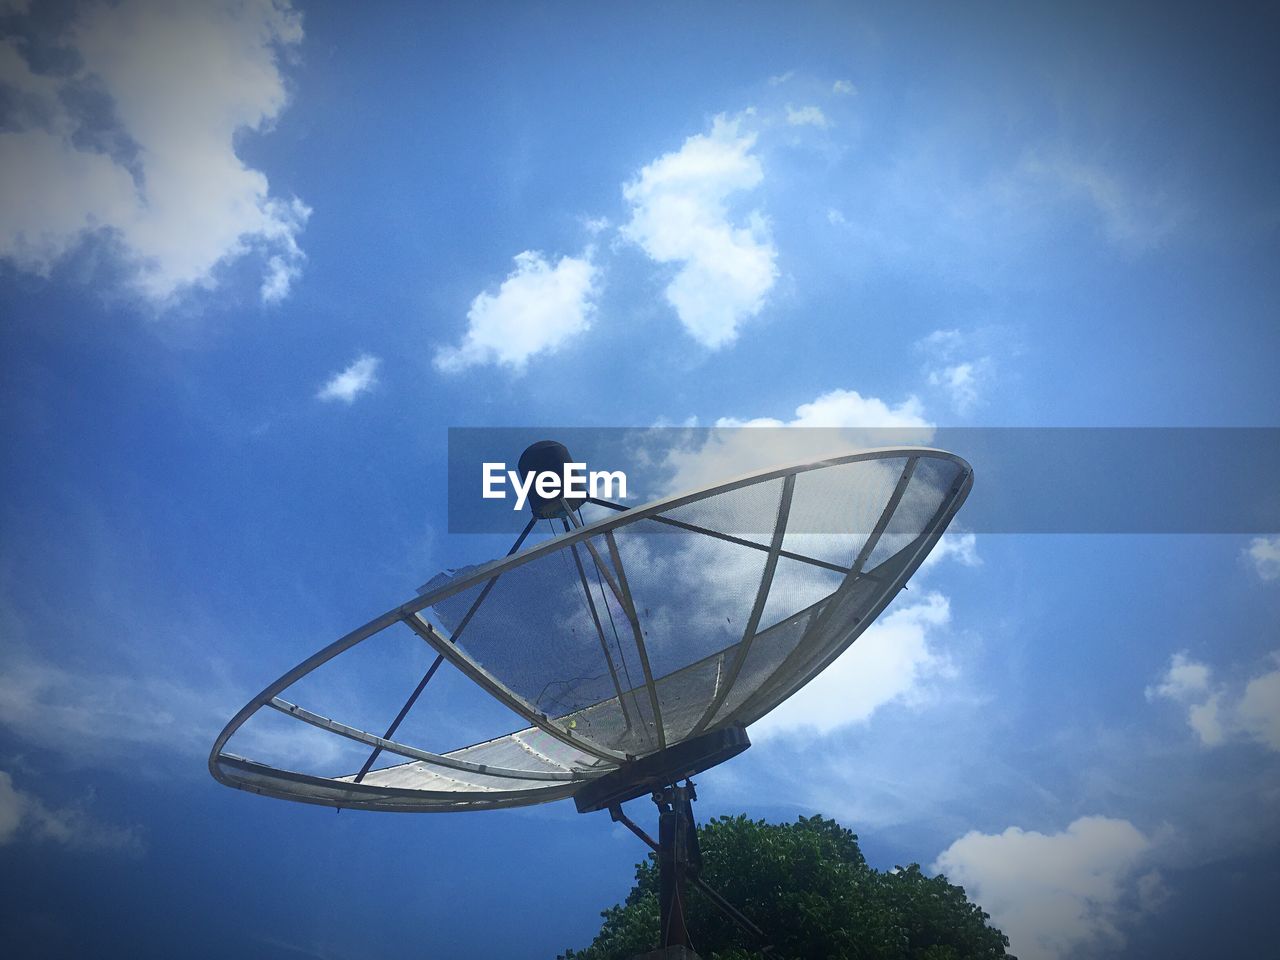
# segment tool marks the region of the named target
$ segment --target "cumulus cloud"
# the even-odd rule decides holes
[[[971,532],[950,532],[943,535],[922,564],[921,572],[929,569],[946,559],[953,559],[963,567],[977,567],[983,563],[977,552],[977,544],[976,535]]]
[[[333,375],[317,392],[316,398],[325,401],[337,400],[351,405],[360,394],[370,391],[378,383],[376,373],[381,361],[380,358],[367,354],[362,354],[345,369]]]
[[[595,309],[594,298],[598,293],[598,271],[587,254],[579,258],[564,256],[552,266],[539,252],[525,251],[515,257],[515,268],[496,293],[482,292],[472,301],[468,314],[468,328],[460,346],[438,349],[434,361],[437,368],[446,372],[456,372],[479,364],[496,363],[521,371],[532,356],[552,352],[589,328]]]
[[[77,66],[65,73],[35,70],[15,38],[0,41],[0,80],[19,106],[0,136],[0,254],[25,270],[43,275],[91,235],[109,244],[122,256],[134,287],[151,300],[163,303],[185,288],[213,285],[216,267],[253,252],[264,258],[263,300],[284,298],[304,259],[296,239],[311,212],[301,200],[273,195],[263,172],[247,167],[236,153],[237,140],[248,131],[265,131],[287,104],[286,86],[278,65],[283,52],[302,41],[301,19],[284,0],[161,3],[156,0],[126,0],[117,4],[94,3],[83,5],[56,43],[71,54]]]
[[[1236,723],[1248,736],[1272,750],[1280,753],[1280,657],[1275,657],[1277,668],[1252,679],[1247,683],[1243,694],[1235,708]]]
[[[1198,736],[1202,744],[1209,746],[1216,746],[1226,740],[1227,732],[1224,726],[1221,707],[1222,695],[1215,693],[1203,702],[1191,704],[1188,708],[1188,723]]]
[[[1207,664],[1191,660],[1186,653],[1176,653],[1172,658],[1169,667],[1157,685],[1147,688],[1146,694],[1149,699],[1156,697],[1181,700],[1197,697],[1208,690],[1211,676],[1211,671]]]
[[[13,840],[22,821],[24,812],[24,798],[13,787],[10,775],[6,772],[0,770],[0,847]]]
[[[1164,883],[1158,871],[1143,870],[1154,843],[1128,820],[1091,816],[1074,820],[1063,832],[1048,834],[1011,827],[999,834],[967,833],[942,852],[931,868],[959,884],[992,916],[994,924],[1010,937],[1010,950],[1024,960],[1051,960],[1079,956],[1088,946],[1119,947],[1124,945],[1124,923],[1158,907],[1163,900]]]
[[[819,107],[811,105],[798,108],[787,105],[786,110],[786,122],[793,126],[814,126],[820,128],[825,128],[829,126],[829,120]]]
[[[665,294],[689,334],[712,350],[733,343],[743,322],[759,313],[778,274],[775,250],[765,218],[759,211],[751,211],[740,224],[731,221],[727,202],[732,195],[756,189],[765,178],[759,159],[752,152],[756,135],[740,131],[740,122],[721,115],[714,119],[710,132],[689,137],[680,150],[658,157],[622,188],[632,219],[620,229],[623,236],[640,246],[653,261],[680,265]]]
[[[832,90],[832,94],[839,95],[850,96],[856,94],[856,89],[852,82],[845,80],[837,80],[833,83]]]
[[[927,356],[926,375],[929,386],[940,388],[956,413],[965,416],[981,405],[984,392],[994,373],[994,359],[988,355],[973,356],[974,352],[979,349],[974,337],[966,335],[955,329],[939,330],[933,332],[917,342],[917,348]]]
[[[1249,740],[1280,753],[1280,652],[1270,657],[1272,668],[1247,680],[1242,688],[1214,681],[1212,669],[1205,663],[1193,660],[1185,653],[1175,653],[1159,681],[1146,689],[1147,700],[1167,699],[1186,709],[1188,723],[1204,746],[1215,746],[1234,739]]]
[[[1250,562],[1258,577],[1265,581],[1272,581],[1280,579],[1280,536],[1253,538],[1245,551],[1245,558]]]
[[[15,787],[12,776],[7,771],[0,771],[0,847],[20,841],[51,841],[75,850],[120,852],[137,856],[143,852],[142,832],[136,827],[125,828],[102,823],[88,814],[86,802],[62,807],[50,807],[34,794]]]
[[[977,404],[979,396],[977,367],[971,361],[948,366],[938,370],[931,371],[929,375],[929,385],[943,387],[950,396],[952,405],[959,414],[966,414]]]
[[[810,459],[894,443],[928,444],[934,432],[917,397],[910,396],[895,405],[874,397],[865,397],[854,390],[834,389],[798,406],[790,419],[762,417],[747,419],[730,416],[718,418],[703,443],[695,448],[674,447],[664,454],[664,465],[671,475],[665,493],[698,487],[739,474],[802,459]],[[777,428],[764,435],[738,429],[743,428]]]
[[[865,397],[855,390],[835,389],[797,407],[793,418],[786,420],[771,418],[757,418],[745,420],[732,417],[722,417],[715,422],[717,427],[876,428],[930,428],[931,424],[925,419],[922,403],[914,396],[910,396],[895,406],[875,397]]]
[[[790,732],[828,734],[841,727],[868,721],[877,709],[894,702],[919,702],[925,682],[947,671],[947,659],[934,649],[933,638],[950,622],[950,602],[940,593],[930,592],[919,602],[897,609],[873,623],[860,638],[806,686],[751,727],[753,740]]]

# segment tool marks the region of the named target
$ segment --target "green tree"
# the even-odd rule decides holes
[[[1008,960],[1008,938],[988,924],[989,916],[942,876],[927,877],[918,865],[881,872],[866,865],[854,833],[819,815],[787,824],[770,824],[740,816],[715,819],[697,829],[703,858],[703,878],[771,937],[774,957],[784,960]],[[658,873],[653,854],[636,869],[636,883],[624,902],[604,911],[601,931],[587,949],[566,951],[558,960],[627,960],[656,947],[659,926]],[[759,944],[729,920],[695,888],[689,888],[687,917],[694,946],[704,960],[750,960],[759,956]]]

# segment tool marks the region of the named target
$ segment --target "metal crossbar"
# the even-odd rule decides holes
[[[622,563],[613,531],[609,530],[605,534],[611,559],[616,570],[624,609],[631,626],[648,692],[660,751],[666,749],[666,739],[658,695],[641,627]]]
[[[576,544],[572,544],[570,550],[583,592],[608,668],[609,673],[622,711],[627,732],[632,729],[632,723],[614,661],[591,592]],[[570,528],[569,521],[562,520],[566,533]]]
[[[383,740],[391,738],[408,714],[443,661],[443,656],[437,653],[437,656],[383,735]],[[495,575],[486,584],[451,635],[451,642],[456,643],[458,638],[498,580],[499,575]],[[360,783],[367,774],[383,749],[380,745],[375,747],[358,772],[354,782]],[[507,556],[516,553],[534,527],[537,518],[531,518],[509,550]]]
[[[745,662],[758,628],[772,585],[790,511],[795,484],[794,474],[785,478],[768,554],[751,612],[735,657],[722,681],[718,679],[716,693],[688,735],[695,736],[704,729],[720,709],[734,685]]]
[[[708,536],[761,552],[771,552],[770,546],[676,519],[659,515],[653,515],[645,518],[654,522]],[[793,551],[778,549],[778,556],[808,564],[843,574],[849,573],[851,568]],[[632,509],[623,505],[590,496],[588,502],[622,512]],[[788,479],[794,481],[794,475],[789,475]]]
[[[561,781],[587,779],[578,773],[567,769],[559,771],[535,771],[489,765],[459,759],[427,751],[381,737],[314,713],[298,705],[277,697],[268,702],[268,706],[308,724],[354,741],[377,747],[381,751],[459,771],[481,774],[496,777],[529,780]]]

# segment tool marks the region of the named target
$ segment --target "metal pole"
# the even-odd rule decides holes
[[[684,879],[695,885],[733,922],[761,942],[760,953],[771,957],[774,949],[765,933],[701,878],[702,861],[692,811],[692,801],[697,799],[695,787],[691,780],[686,780],[683,788],[673,785],[653,794],[652,798],[660,812],[660,841],[655,841],[627,816],[619,804],[608,807],[612,820],[623,824],[658,855],[660,911],[660,947],[683,945],[692,949],[684,919]],[[678,831],[681,820],[684,826],[683,860],[679,855],[682,848]],[[684,940],[669,938],[673,930],[683,933]]]
[[[672,785],[653,797],[659,808],[659,848],[658,853],[659,875],[660,933],[659,947],[684,946],[692,948],[685,918],[686,878],[689,862],[690,831],[694,828],[689,813],[689,794],[692,788]]]

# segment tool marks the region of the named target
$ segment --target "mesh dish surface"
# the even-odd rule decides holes
[[[210,756],[210,772],[223,783],[272,796],[335,806],[386,810],[453,811],[523,805],[569,797],[586,782],[718,727],[749,725],[793,694],[849,646],[894,598],[939,539],[972,485],[972,468],[955,455],[925,448],[893,448],[792,465],[614,514],[495,561],[435,576],[416,597],[317,653],[250,702],[222,732]],[[510,734],[439,754],[344,725],[282,699],[290,686],[350,648],[397,624],[408,625],[447,662],[528,723]],[[361,772],[311,773],[262,764],[223,750],[250,716],[272,708],[382,754],[383,764]],[[386,702],[388,720],[400,704]]]

